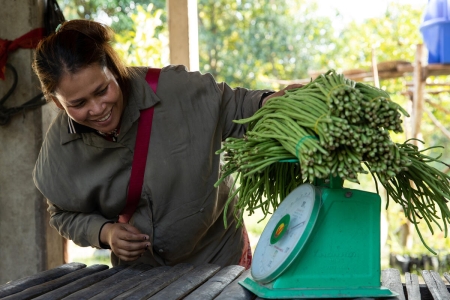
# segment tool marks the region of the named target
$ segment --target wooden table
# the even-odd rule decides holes
[[[230,266],[222,268],[211,264],[207,264],[196,267],[188,264],[180,264],[173,267],[163,267],[153,268],[144,264],[139,264],[126,267],[122,266],[110,268],[106,265],[97,265],[87,266],[81,263],[69,263],[62,266],[7,283],[0,286],[0,299],[74,299],[160,299],[164,300],[181,299],[196,300],[200,299],[237,300],[247,300],[260,299],[237,283],[249,275],[249,271],[240,266]],[[382,271],[382,279],[383,285],[398,293],[400,297],[388,299],[400,299],[417,300],[421,299],[450,300],[449,285],[445,284],[442,278],[435,271],[423,271],[422,276],[426,284],[419,284],[417,275],[406,273],[406,283],[400,282],[400,272],[394,268]],[[444,278],[449,281],[450,277],[447,273],[443,273]]]

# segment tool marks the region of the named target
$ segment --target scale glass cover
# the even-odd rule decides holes
[[[316,222],[321,204],[321,200],[319,194],[314,186],[309,184],[303,184],[290,193],[284,201],[278,207],[267,224],[259,240],[253,256],[251,271],[252,277],[256,280],[262,283],[270,282],[280,275],[294,260],[299,253],[302,247],[308,238]]]

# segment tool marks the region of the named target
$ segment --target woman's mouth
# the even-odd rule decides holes
[[[109,119],[112,113],[112,109],[106,116],[100,119],[94,121],[99,122],[104,122]]]

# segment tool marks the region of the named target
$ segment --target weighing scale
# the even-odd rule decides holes
[[[314,185],[306,183],[299,186],[284,199],[271,217],[262,234],[255,250],[251,267],[251,275],[239,283],[261,298],[274,299],[307,298],[348,298],[371,297],[394,297],[398,294],[381,285],[380,242],[380,222],[381,200],[378,194],[358,190],[343,188],[343,180],[337,176],[328,179],[316,181]]]

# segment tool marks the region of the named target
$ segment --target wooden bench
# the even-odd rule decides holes
[[[249,300],[260,299],[240,285],[239,282],[249,275],[249,271],[240,266],[230,266],[222,268],[211,264],[207,264],[196,267],[188,264],[181,264],[171,267],[163,267],[153,268],[144,264],[137,264],[129,266],[119,266],[111,268],[105,265],[97,265],[87,266],[81,263],[69,263],[56,268],[38,273],[21,279],[15,280],[0,286],[0,299],[4,300],[19,299],[74,299],[160,299],[164,300],[181,299],[196,300],[200,299],[237,300]],[[423,271],[422,276],[425,284],[419,284],[418,275],[407,273],[405,277],[405,283],[401,283],[400,272],[396,269],[389,269],[382,272],[382,281],[383,285],[398,293],[400,297],[388,299],[412,300],[421,299],[450,300],[449,285],[445,284],[442,278],[435,271]],[[444,273],[444,278],[450,282],[450,274]]]
[[[395,269],[382,270],[382,285],[399,294],[397,299],[404,300],[406,299],[411,300],[430,299],[438,300],[450,300],[450,294],[449,292],[450,286],[445,284],[443,280],[437,272],[424,270],[421,273],[423,279],[426,284],[419,284],[419,279],[418,275],[405,272],[405,283],[402,284],[399,270]],[[445,278],[450,284],[450,277],[448,273],[443,273]]]

